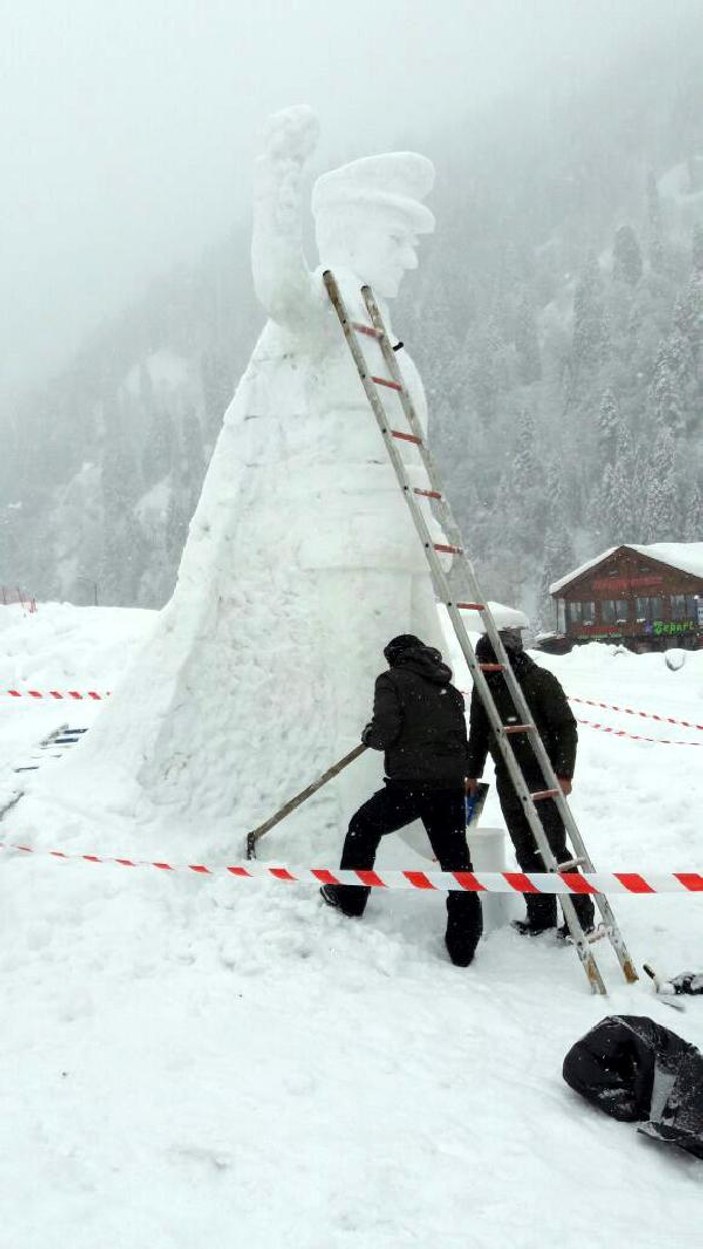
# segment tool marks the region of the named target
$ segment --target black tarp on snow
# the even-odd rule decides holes
[[[698,1049],[647,1017],[616,1015],[605,1018],[576,1043],[566,1055],[563,1066],[563,1077],[573,1089],[610,1116],[620,1120],[641,1122],[640,1131],[659,1140],[676,1145],[703,1159],[703,1056]]]

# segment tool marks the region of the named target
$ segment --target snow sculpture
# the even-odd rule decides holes
[[[370,710],[374,676],[384,667],[382,647],[392,635],[409,631],[443,647],[432,587],[420,544],[321,278],[323,268],[333,268],[354,317],[368,321],[358,289],[370,282],[387,318],[386,301],[396,295],[404,273],[417,265],[416,238],[434,227],[433,215],[421,201],[433,185],[433,165],[415,153],[392,153],[358,160],[319,177],[311,199],[322,266],[311,273],[303,259],[301,193],[305,162],[316,144],[317,122],[311,111],[301,106],[273,116],[256,172],[252,261],[257,293],[269,316],[225,419],[190,530],[173,599],[160,615],[154,633],[85,746],[96,761],[109,755],[139,787],[139,798],[162,807],[171,827],[194,822],[214,852],[238,844],[236,839],[355,744]],[[351,811],[381,778],[381,757],[368,754],[319,796],[317,808],[305,807],[264,844],[290,853],[296,828],[305,831],[304,857],[319,844],[333,857]],[[404,348],[398,359],[423,422],[426,408],[420,379]]]

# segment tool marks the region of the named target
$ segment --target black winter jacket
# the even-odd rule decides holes
[[[577,746],[577,726],[561,684],[553,674],[537,665],[526,653],[511,656],[513,670],[522,690],[557,777],[571,778],[574,772]],[[495,763],[497,783],[509,782],[509,775],[486,713],[475,687],[471,698],[468,768],[470,777],[481,777],[489,750]],[[527,735],[513,735],[510,744],[525,778],[539,785],[545,781]],[[494,701],[503,724],[516,723],[518,718],[505,682],[500,673],[487,676]]]
[[[410,782],[422,782],[438,788],[462,785],[467,773],[467,735],[463,696],[451,683],[451,671],[435,648],[420,646],[405,651],[392,668],[378,677],[375,684],[373,719],[364,731],[363,741],[371,747],[385,752],[385,772],[389,779]]]

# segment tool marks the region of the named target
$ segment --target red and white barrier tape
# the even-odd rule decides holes
[[[568,696],[570,702],[611,710],[626,714],[696,730],[703,731],[703,724],[697,724],[672,717],[664,716],[631,708],[608,704],[578,697]],[[649,740],[662,740],[660,739],[645,739]]]
[[[581,719],[577,719],[577,723],[612,735],[621,738],[626,738],[630,740],[648,742],[658,744],[668,744],[682,746],[688,746],[699,747],[703,746],[703,741],[686,741],[671,739],[661,739],[627,732],[626,730],[618,729],[614,727]]]
[[[208,876],[227,874],[237,879],[262,878],[288,883],[360,885],[382,889],[448,892],[453,891],[509,893],[582,894],[611,893],[650,894],[668,892],[684,892],[703,893],[703,874],[692,872],[642,875],[630,872],[604,873],[562,873],[402,871],[394,870],[385,871],[318,868],[263,864],[255,862],[238,865],[175,864],[164,861],[141,860],[39,849],[23,844],[0,842],[0,849],[69,860],[134,868],[149,867],[168,872],[182,872]]]
[[[703,731],[703,724],[697,724],[672,717],[663,716],[630,708],[567,695],[569,702],[601,708],[673,725],[696,730]],[[699,743],[682,742],[668,739],[651,738],[612,729],[608,727],[585,720],[579,720],[578,723],[597,729],[638,740],[668,744],[690,745]],[[459,691],[466,696],[471,696],[472,690],[463,690]]]
[[[92,690],[81,692],[73,690],[65,691],[52,690],[48,691],[41,691],[33,689],[12,689],[0,690],[0,696],[10,697],[14,699],[29,698],[35,701],[42,700],[87,700],[100,701],[110,697],[111,691],[99,692]],[[573,696],[568,696],[570,702],[611,710],[622,713],[703,732],[703,724],[698,724],[684,720],[621,706]],[[667,739],[641,738],[634,735],[635,740],[660,741],[669,744],[690,744],[686,743],[671,742]],[[604,727],[585,720],[579,722],[594,728]],[[464,695],[470,696],[471,690],[461,690]]]
[[[110,697],[110,692],[101,693],[90,690],[84,693],[72,690],[63,692],[55,690],[44,692],[32,689],[19,690],[15,689],[8,689],[0,692],[0,693],[15,699],[26,697],[35,700],[87,700],[99,701]]]
[[[110,698],[110,690],[103,693],[90,690],[83,693],[78,691],[59,691],[53,690],[46,692],[30,689],[25,690],[9,689],[0,693],[15,699],[28,698],[33,700],[99,701]],[[650,737],[616,729],[610,726],[579,719],[578,724],[619,737],[637,741],[684,746],[702,746],[703,742],[690,742]],[[703,726],[676,719],[584,699],[570,698],[572,702],[614,710],[642,717],[695,729],[703,730]]]

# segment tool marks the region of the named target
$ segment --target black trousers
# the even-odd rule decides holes
[[[437,789],[425,784],[387,780],[384,789],[376,792],[352,817],[344,844],[340,867],[344,869],[371,869],[382,837],[403,827],[419,818],[424,823],[433,851],[443,871],[472,871],[467,843],[463,787]],[[471,962],[483,928],[480,901],[476,893],[453,891],[447,894],[446,946],[452,961],[464,967]],[[370,890],[363,886],[334,886],[341,908],[347,916],[362,916]]]
[[[497,791],[508,831],[514,846],[519,866],[525,872],[543,872],[547,870],[524,812],[523,806],[516,794],[509,777],[497,776]],[[558,863],[566,862],[572,856],[567,846],[565,829],[554,800],[548,799],[537,803],[537,810],[550,847]],[[527,917],[531,924],[548,926],[557,924],[557,900],[555,895],[537,894],[525,894]],[[582,927],[591,927],[594,921],[594,904],[589,896],[571,894],[571,899]],[[529,785],[529,789],[539,789],[545,784],[542,780]]]

